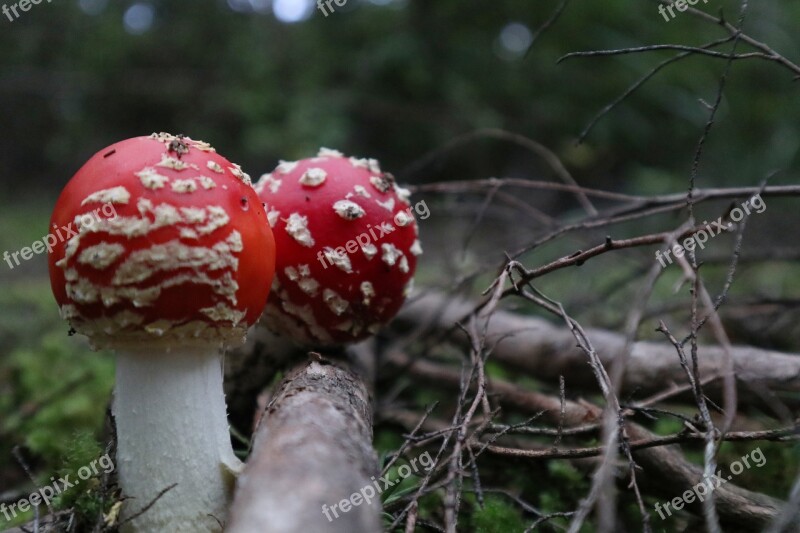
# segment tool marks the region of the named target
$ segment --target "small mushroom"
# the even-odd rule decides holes
[[[117,468],[124,501],[123,521],[159,498],[151,508],[124,526],[126,531],[219,531],[225,520],[235,473],[242,467],[232,450],[222,383],[222,355],[224,348],[242,343],[247,329],[262,315],[274,269],[274,241],[262,206],[246,174],[205,143],[180,136],[156,134],[122,141],[95,154],[66,185],[55,206],[51,222],[54,228],[73,228],[73,234],[53,247],[49,260],[51,284],[62,315],[74,330],[86,336],[94,348],[112,348],[117,354],[116,384],[113,403],[118,439]]]
[[[263,175],[255,187],[265,205],[275,235],[277,251],[276,276],[264,321],[269,329],[302,344],[323,346],[356,341],[373,334],[399,310],[410,287],[416,265],[416,256],[421,253],[414,212],[408,201],[408,191],[397,186],[391,174],[382,172],[377,160],[349,158],[334,150],[322,149],[318,156],[291,163],[282,162],[273,172]]]

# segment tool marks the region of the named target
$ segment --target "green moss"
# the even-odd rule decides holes
[[[518,506],[499,496],[491,495],[485,497],[483,507],[476,506],[470,519],[471,525],[471,530],[477,533],[512,533],[525,531],[527,525],[523,518],[520,510]]]

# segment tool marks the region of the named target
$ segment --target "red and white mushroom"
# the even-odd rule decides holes
[[[391,174],[382,172],[376,160],[349,158],[337,151],[322,148],[316,157],[294,162],[281,162],[274,171],[261,177],[255,188],[266,207],[268,220],[274,231],[278,255],[272,293],[264,315],[267,327],[302,344],[323,346],[355,341],[373,334],[396,314],[410,289],[416,265],[416,257],[422,252],[418,239],[418,229],[408,198],[408,191],[397,186]]]
[[[205,143],[180,136],[155,134],[121,141],[94,155],[65,186],[54,209],[51,224],[66,234],[49,255],[51,285],[62,315],[76,332],[86,335],[94,348],[112,348],[117,354],[116,384],[113,409],[117,430],[117,471],[124,496],[130,497],[123,509],[123,519],[152,502],[164,490],[174,485],[152,508],[125,526],[131,531],[219,531],[229,501],[233,474],[242,466],[232,451],[223,390],[221,358],[223,348],[241,343],[248,327],[258,319],[265,305],[274,270],[274,241],[264,211],[247,175]]]

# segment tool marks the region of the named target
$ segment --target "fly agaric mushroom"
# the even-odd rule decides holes
[[[70,180],[59,197],[50,223],[69,232],[66,241],[59,241],[49,254],[51,285],[62,315],[76,332],[86,335],[94,348],[113,348],[117,355],[116,385],[113,408],[117,431],[117,468],[123,495],[131,498],[123,508],[123,520],[158,498],[154,506],[124,526],[130,531],[219,531],[226,512],[234,474],[241,466],[232,449],[222,384],[222,348],[242,343],[247,328],[262,314],[274,269],[274,241],[262,206],[247,175],[205,143],[163,133],[121,141],[94,155]]]
[[[271,298],[265,310],[267,327],[301,344],[323,346],[356,341],[375,333],[397,313],[410,289],[416,265],[416,256],[422,252],[418,239],[418,229],[408,200],[409,192],[397,186],[391,174],[382,172],[376,160],[348,158],[337,151],[323,148],[316,157],[294,162],[281,162],[274,171],[261,177],[255,188],[265,205],[269,222],[274,232],[278,254]]]

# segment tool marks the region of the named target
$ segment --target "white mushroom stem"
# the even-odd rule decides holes
[[[169,348],[149,346],[117,351],[116,387],[113,408],[117,432],[117,468],[120,486],[125,497],[121,520],[131,517],[157,498],[156,502],[143,514],[123,527],[124,532],[220,532],[224,524],[236,474],[243,466],[232,451],[224,396],[221,355],[218,348]],[[158,498],[159,494],[172,485],[176,486]]]

